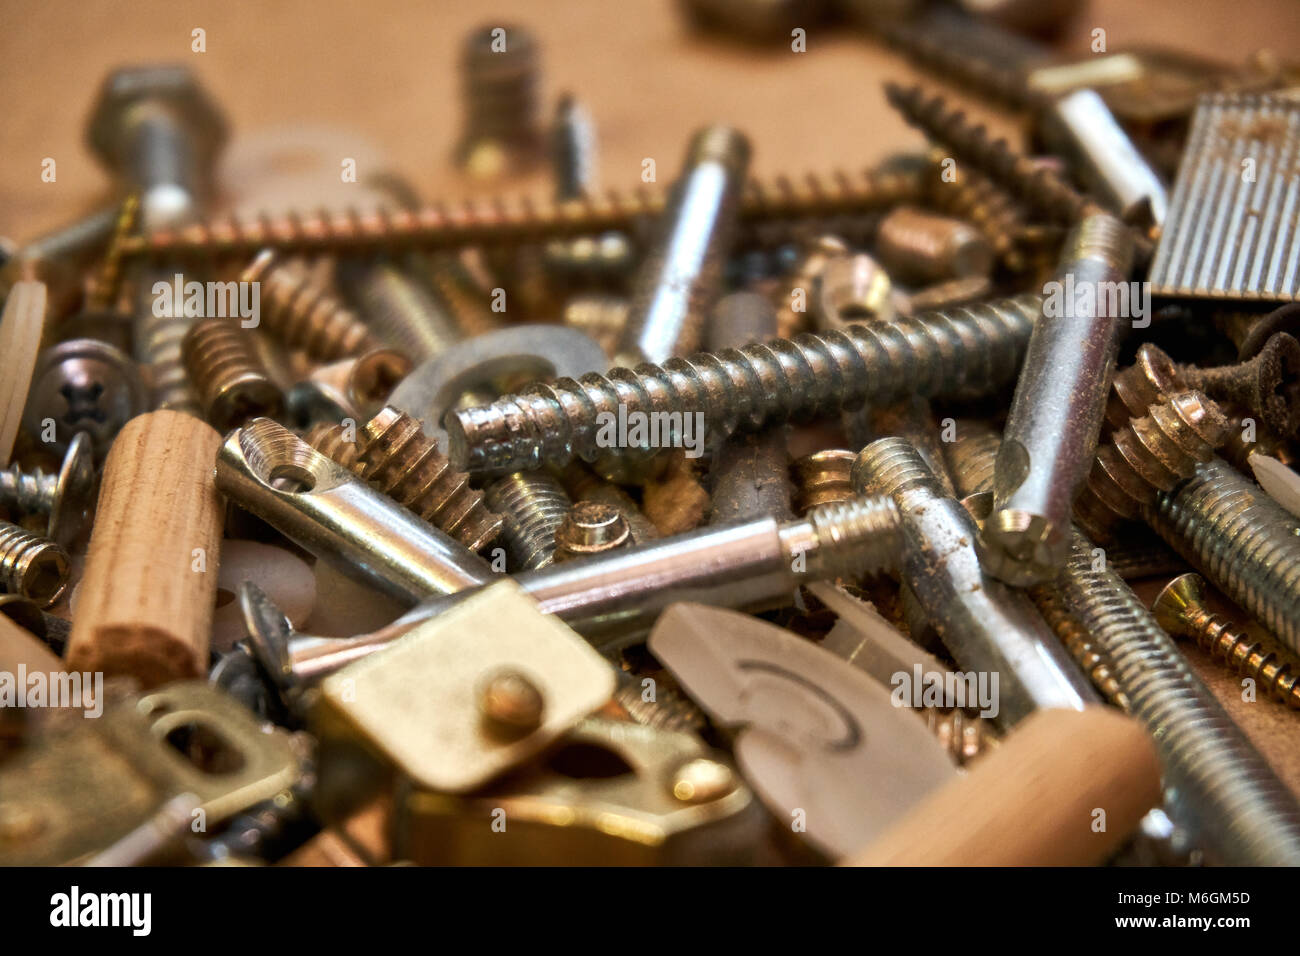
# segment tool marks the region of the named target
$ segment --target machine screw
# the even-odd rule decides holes
[[[241,281],[260,282],[259,295],[262,323],[266,330],[290,348],[301,349],[314,359],[325,363],[363,354],[379,347],[379,341],[359,317],[336,298],[317,284],[308,270],[300,261],[280,261],[272,250],[263,250],[241,276]]]
[[[1143,516],[1166,542],[1216,587],[1263,624],[1271,633],[1294,651],[1300,652],[1300,522],[1252,483],[1219,459],[1198,466],[1191,479],[1159,496]]]
[[[1255,680],[1267,694],[1292,709],[1300,709],[1300,662],[1294,654],[1269,639],[1253,637],[1243,630],[1239,630],[1212,613],[1204,603],[1204,581],[1198,574],[1186,573],[1176,578],[1163,588],[1152,605],[1152,612],[1162,628],[1173,637],[1193,638],[1203,650],[1240,675]]]
[[[182,343],[182,353],[189,378],[198,395],[207,419],[220,431],[225,432],[257,417],[277,417],[283,409],[283,396],[279,388],[271,379],[256,352],[251,332],[241,329],[238,322],[223,318],[207,318],[199,321],[190,328]]]
[[[502,536],[513,565],[512,570],[526,570],[548,567],[554,559],[556,547],[556,534],[573,504],[556,478],[544,472],[517,472],[498,479],[486,488],[485,496],[489,508],[503,516]]]
[[[32,601],[42,607],[49,607],[61,596],[68,582],[70,567],[69,555],[61,546],[50,539],[29,533],[22,528],[6,521],[0,521],[0,593],[15,594]]]
[[[850,500],[855,496],[851,474],[853,464],[857,457],[857,453],[844,449],[826,449],[799,458],[791,464],[790,469],[796,488],[794,506],[797,513],[803,515],[811,509],[822,505]]]
[[[471,176],[478,179],[491,179],[524,171],[540,159],[541,137],[538,125],[538,91],[540,68],[538,48],[531,32],[514,25],[507,27],[487,26],[476,29],[465,38],[459,63],[465,112],[463,132],[456,150],[456,162]]]
[[[993,268],[994,250],[982,233],[966,222],[901,205],[886,215],[879,224],[875,247],[877,257],[893,278],[903,282],[924,285],[952,279],[989,275]]]
[[[57,474],[46,475],[39,468],[33,472],[24,472],[15,464],[0,472],[0,505],[30,513],[48,514],[47,536],[61,546],[67,546],[77,538],[95,504],[96,484],[92,442],[86,433],[77,433],[71,442]]]
[[[592,462],[603,449],[597,445],[597,431],[606,414],[617,416],[620,406],[646,413],[702,413],[709,438],[716,441],[742,428],[756,430],[772,423],[830,413],[866,400],[885,402],[915,393],[924,396],[992,391],[1006,383],[1019,367],[1043,298],[1029,294],[820,335],[810,333],[718,353],[702,353],[656,366],[649,365],[534,386],[528,393],[505,396],[490,405],[456,411],[447,417],[451,459],[472,471],[508,471],[550,464],[562,467],[575,457]]]
[[[632,544],[632,536],[627,520],[619,509],[609,504],[586,501],[574,504],[557,529],[554,561],[560,561],[597,554]]]

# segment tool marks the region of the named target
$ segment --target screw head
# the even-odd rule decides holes
[[[575,503],[557,530],[557,560],[594,554],[617,548],[629,543],[631,535],[630,528],[624,515],[618,508],[606,503],[590,501]]]
[[[1203,605],[1205,581],[1197,574],[1189,572],[1175,578],[1161,590],[1152,605],[1152,611],[1160,627],[1172,636],[1180,637],[1189,635],[1192,613]]]
[[[489,731],[497,736],[507,738],[521,737],[536,730],[541,725],[545,707],[543,694],[529,678],[517,670],[504,669],[488,676],[481,684],[477,695],[479,710]]]
[[[73,439],[64,458],[58,477],[48,523],[47,536],[64,546],[71,544],[78,536],[95,504],[95,474],[93,444],[89,435],[79,431]]]

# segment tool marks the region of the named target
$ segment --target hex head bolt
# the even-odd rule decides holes
[[[1193,476],[1172,490],[1160,494],[1143,515],[1157,533],[1214,586],[1263,624],[1269,632],[1294,651],[1300,652],[1300,521],[1271,499],[1258,486],[1218,458],[1197,467]]]
[[[14,465],[0,472],[0,505],[25,512],[48,515],[47,537],[65,547],[77,538],[95,504],[96,485],[92,442],[87,434],[79,432],[71,441],[58,473],[46,475],[39,469],[28,473]]]
[[[1131,234],[1116,218],[1100,213],[1086,218],[1074,229],[1063,251],[1057,275],[1062,289],[1093,288],[1092,307],[1086,315],[1043,315],[1032,334],[995,465],[994,508],[983,528],[983,563],[994,577],[1019,587],[1050,581],[1064,564],[1068,550],[1072,506],[1096,450],[1121,329],[1126,318],[1111,313],[1104,289],[1127,283],[1132,262]]]
[[[746,179],[751,151],[750,142],[739,132],[723,125],[697,131],[689,144],[682,171],[674,186],[655,241],[634,281],[631,306],[618,350],[622,363],[662,362],[676,355],[686,354],[700,348],[705,318],[722,286],[724,261],[735,235],[740,196]]]
[[[975,549],[979,526],[959,501],[947,496],[926,462],[908,441],[886,437],[868,445],[857,457],[851,478],[858,493],[877,492],[892,496],[902,516],[905,542],[901,575],[959,665],[972,671],[1000,674],[999,727],[1008,727],[1041,708],[1081,709],[1099,699],[1025,595],[986,576]]]
[[[212,175],[217,156],[227,136],[225,119],[187,67],[171,65],[118,69],[107,78],[91,114],[87,131],[88,143],[107,168],[140,194],[143,219],[146,227],[172,226],[193,218],[213,190]]]
[[[1229,865],[1300,865],[1300,804],[1251,744],[1184,659],[1173,642],[1120,577],[1094,558],[1092,543],[1075,530],[1066,569],[1056,581],[1067,606],[1110,659],[1119,685],[1131,702],[1131,714],[1144,724],[1155,742],[1164,773],[1164,783],[1170,815],[1191,828],[1194,838],[1220,862]],[[1300,562],[1291,562],[1292,573],[1300,574]]]
[[[1160,626],[1172,637],[1190,639],[1222,664],[1243,677],[1253,679],[1267,695],[1293,709],[1300,709],[1300,658],[1270,639],[1251,635],[1212,613],[1204,601],[1205,581],[1196,573],[1186,573],[1177,577],[1164,587],[1153,603],[1152,612]]]
[[[503,471],[565,465],[575,457],[591,462],[604,451],[597,438],[606,415],[618,416],[620,404],[629,412],[700,414],[710,442],[743,430],[757,430],[773,423],[831,414],[866,401],[886,402],[912,394],[931,396],[991,392],[1008,382],[1020,366],[1043,297],[1030,294],[822,334],[809,334],[649,365],[535,385],[526,392],[503,397],[489,405],[455,411],[448,416],[449,454],[456,466],[472,471]]]

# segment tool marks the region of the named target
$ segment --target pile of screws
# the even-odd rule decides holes
[[[213,210],[215,164],[229,136],[222,112],[185,68],[131,67],[110,75],[93,109],[87,140],[124,192],[120,204],[16,251],[0,276],[0,774],[0,863],[557,864],[1300,862],[1300,802],[1232,719],[1235,706],[1300,709],[1300,346],[1296,230],[1271,170],[1295,168],[1300,136],[1290,68],[1210,66],[1169,51],[1117,52],[1072,64],[996,17],[1021,4],[861,4],[850,27],[1031,121],[1033,153],[993,139],[932,85],[886,84],[887,101],[932,142],[867,170],[752,180],[746,133],[722,124],[693,132],[671,186],[595,192],[595,123],[575,95],[560,96],[549,131],[540,123],[542,47],[522,26],[487,26],[466,38],[461,64],[466,121],[453,161],[480,182],[501,182],[550,160],[555,196],[424,206],[391,180],[367,187],[397,198],[378,208],[240,219]],[[822,4],[687,3],[700,29],[780,44],[815,22]],[[1227,710],[1197,672],[1242,681],[1242,702]],[[1245,175],[1252,178],[1219,203],[1204,178]],[[1049,788],[1027,810],[1014,787],[1030,778]],[[989,812],[935,823],[957,798]],[[1180,68],[1198,78],[1175,97],[1160,77]],[[1273,118],[1235,137],[1225,116]],[[1024,820],[1054,819],[1050,840]],[[1194,238],[1212,231],[1219,261]]]

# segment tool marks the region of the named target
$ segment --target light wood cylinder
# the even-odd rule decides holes
[[[120,431],[107,458],[84,575],[79,588],[66,658],[69,668],[137,678],[145,689],[173,680],[200,677],[207,673],[210,631],[214,611],[224,508],[212,477],[221,437],[212,427],[186,414],[164,410],[135,417]]]
[[[979,760],[968,774],[939,789],[864,850],[845,862],[849,865],[878,866],[1056,866],[1097,864],[1107,859],[1135,829],[1143,816],[1160,801],[1160,770],[1152,741],[1138,723],[1114,710],[1098,706],[1081,711],[1049,710],[1036,713],[1021,723],[995,752]]]

